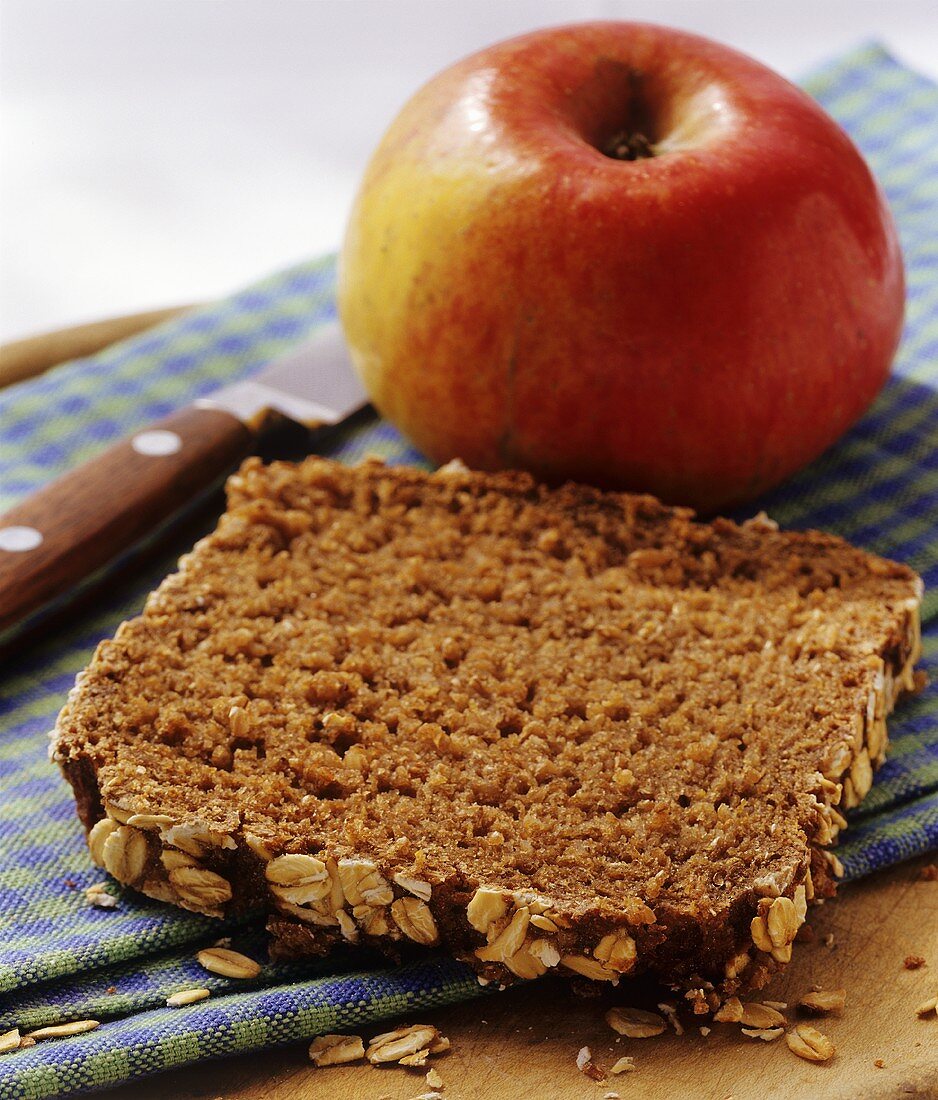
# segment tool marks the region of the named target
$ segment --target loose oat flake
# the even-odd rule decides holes
[[[16,1049],[20,1046],[21,1036],[18,1028],[14,1028],[0,1035],[0,1055]]]
[[[652,1037],[662,1034],[666,1028],[665,1020],[657,1013],[624,1006],[618,1006],[610,1009],[605,1015],[606,1022],[617,1032],[630,1038],[643,1038]]]
[[[64,1024],[47,1026],[30,1032],[26,1037],[35,1041],[39,1041],[48,1039],[68,1037],[92,1031],[100,1026],[99,1021],[89,1019],[70,1022]]]
[[[371,1064],[400,1061],[404,1058],[419,1055],[425,1050],[429,1053],[436,1040],[442,1038],[436,1028],[431,1025],[413,1025],[377,1035],[371,1040],[365,1055]]]
[[[828,990],[818,990],[807,993],[798,1002],[798,1010],[808,1015],[841,1014],[845,1006],[846,994],[844,989]]]
[[[819,1063],[830,1060],[836,1051],[831,1040],[820,1032],[806,1024],[802,1024],[789,1031],[786,1035],[786,1041],[789,1048],[793,1053],[806,1060]]]
[[[227,977],[238,979],[249,979],[257,977],[260,973],[262,968],[257,962],[242,954],[227,948],[215,947],[201,950],[197,953],[197,959],[201,966],[211,972]]]
[[[624,1073],[635,1071],[634,1058],[627,1056],[619,1058],[610,1068],[610,1074],[617,1075]]]
[[[206,999],[210,996],[210,990],[206,988],[190,988],[190,989],[179,991],[169,996],[166,1001],[167,1007],[182,1007]]]
[[[308,1053],[311,1061],[318,1067],[347,1063],[363,1059],[365,1055],[363,1040],[360,1036],[352,1035],[327,1034],[315,1038],[310,1045]]]
[[[761,1029],[748,1028],[744,1027],[740,1031],[745,1035],[752,1038],[757,1038],[767,1042],[772,1041],[780,1037],[784,1032],[784,1027],[780,1027]]]

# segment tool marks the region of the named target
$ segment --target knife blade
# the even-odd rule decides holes
[[[289,419],[311,430],[341,423],[367,404],[367,396],[352,366],[338,322],[319,327],[307,342],[261,369],[255,376],[226,386],[117,443],[47,485],[0,516],[0,637],[105,567],[216,482],[255,450],[262,435],[276,420]]]

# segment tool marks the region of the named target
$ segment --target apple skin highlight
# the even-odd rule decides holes
[[[902,261],[893,219],[867,165],[846,134],[812,99],[774,72],[738,52],[690,34],[644,24],[594,23],[545,30],[497,44],[458,63],[426,84],[399,113],[370,162],[353,209],[340,259],[339,308],[353,358],[378,409],[436,463],[458,457],[475,468],[522,467],[551,482],[572,479],[655,494],[705,512],[733,507],[778,484],[833,443],[867,409],[887,377],[902,327],[904,296]],[[601,149],[619,131],[642,131],[655,155],[635,160],[616,160]]]

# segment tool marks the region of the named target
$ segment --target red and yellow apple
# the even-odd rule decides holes
[[[821,452],[864,412],[884,382],[901,332],[904,298],[903,269],[895,228],[880,189],[850,138],[811,98],[774,72],[738,52],[691,34],[649,25],[606,22],[547,29],[497,44],[458,63],[428,82],[399,113],[370,162],[355,202],[340,259],[339,308],[352,355],[377,408],[436,462],[458,457],[475,468],[522,467],[552,482],[567,478],[644,491],[709,512],[740,503],[775,485]]]

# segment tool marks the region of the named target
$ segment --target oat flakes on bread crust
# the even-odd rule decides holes
[[[313,457],[298,465],[249,461],[229,482],[229,510],[114,639],[101,644],[59,718],[52,753],[72,785],[94,858],[119,880],[155,898],[214,916],[265,907],[275,956],[322,954],[345,942],[376,945],[391,953],[440,946],[473,965],[484,983],[534,978],[548,970],[609,983],[644,970],[684,992],[699,1011],[766,982],[786,962],[811,898],[832,893],[838,860],[827,849],[845,823],[841,812],[862,800],[886,751],[886,717],[901,693],[913,688],[921,583],[912,571],[818,532],[782,533],[768,520],[702,523],[651,498],[569,485],[552,491],[515,472],[489,475],[451,467],[433,474],[371,462],[351,468]]]

